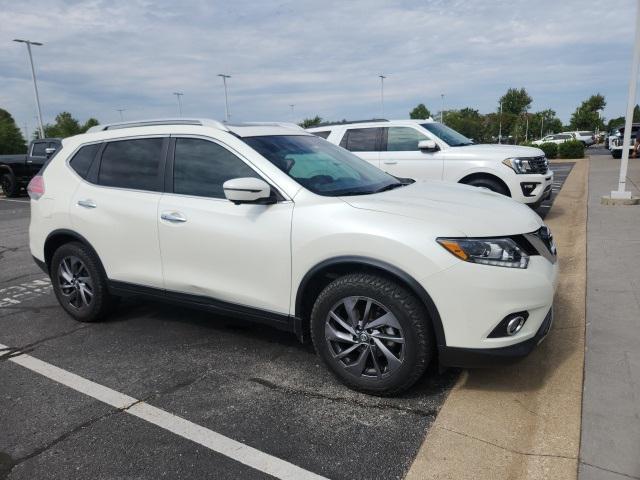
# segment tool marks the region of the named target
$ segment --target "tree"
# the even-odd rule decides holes
[[[84,133],[91,127],[99,124],[98,120],[94,118],[89,118],[83,125],[68,112],[62,112],[56,116],[54,124],[48,124],[44,126],[45,136],[48,137],[56,137],[63,138]]]
[[[427,107],[424,104],[420,103],[410,112],[410,118],[413,119],[427,119],[431,117],[431,114]]]
[[[606,126],[606,130],[609,131],[614,128],[620,127],[620,126],[624,125],[626,119],[623,115],[619,117],[613,118],[608,121]],[[633,113],[633,122],[640,122],[640,105],[635,105]]]
[[[447,126],[476,141],[481,141],[485,139],[483,120],[483,116],[479,114],[478,110],[470,108],[464,108],[460,110],[448,110],[446,114],[446,120]]]
[[[18,154],[25,153],[27,149],[24,137],[19,129],[10,113],[4,109],[0,109],[0,154]]]
[[[605,126],[603,121],[600,117],[598,111],[603,109],[606,105],[605,97],[600,94],[595,94],[590,97],[581,104],[572,115],[569,126],[573,130],[587,129],[588,130],[598,129],[602,130]]]
[[[557,133],[563,131],[562,121],[556,116],[556,112],[550,108],[536,113],[529,116],[529,138],[540,138],[541,134],[543,136],[553,133]]]
[[[505,94],[499,99],[502,106],[502,112],[507,114],[520,115],[529,109],[532,103],[532,99],[524,88],[517,89],[515,88],[509,88]]]
[[[316,115],[315,117],[309,118],[305,118],[299,125],[303,128],[310,128],[318,126],[321,124],[323,119],[320,116]]]

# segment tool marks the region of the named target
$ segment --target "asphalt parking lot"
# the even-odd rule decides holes
[[[67,478],[266,478],[268,469],[251,468],[201,443],[184,438],[123,408],[116,408],[16,364],[13,360],[26,354],[168,413],[312,473],[330,478],[403,478],[458,373],[452,370],[441,374],[433,367],[418,385],[401,398],[385,399],[358,394],[342,386],[320,365],[310,345],[300,345],[294,336],[261,326],[191,310],[132,299],[123,302],[108,323],[80,324],[69,318],[57,304],[47,279],[31,260],[27,239],[29,212],[28,198],[1,199],[0,209],[0,344],[7,347],[0,350],[0,479]],[[553,164],[556,173],[553,198],[540,209],[544,217],[571,168],[572,162]]]

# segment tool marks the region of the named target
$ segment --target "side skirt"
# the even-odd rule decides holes
[[[208,297],[164,290],[117,281],[109,280],[108,284],[110,293],[117,296],[135,296],[168,303],[211,312],[216,314],[228,316],[271,326],[278,329],[295,333],[302,341],[300,321],[292,316],[223,301]]]

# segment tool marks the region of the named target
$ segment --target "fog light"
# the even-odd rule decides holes
[[[506,328],[506,331],[509,336],[513,336],[521,330],[525,322],[525,318],[522,316],[516,316],[509,321]]]
[[[528,311],[522,311],[520,312],[516,312],[506,316],[500,322],[491,332],[488,336],[488,338],[497,338],[513,336],[519,332],[523,327],[529,316]]]
[[[540,183],[536,182],[522,182],[521,184],[521,188],[524,196],[532,196],[532,193]]]

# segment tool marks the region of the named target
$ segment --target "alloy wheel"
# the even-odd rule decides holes
[[[94,289],[93,282],[85,264],[77,256],[65,256],[59,264],[58,273],[58,280],[61,293],[68,304],[72,307],[78,309],[90,306],[94,296]]]
[[[403,364],[405,352],[405,339],[401,326],[394,314],[386,307],[372,298],[360,296],[349,296],[336,303],[330,311],[325,322],[325,338],[332,356],[341,366],[351,374],[356,376],[381,379],[390,375]]]

